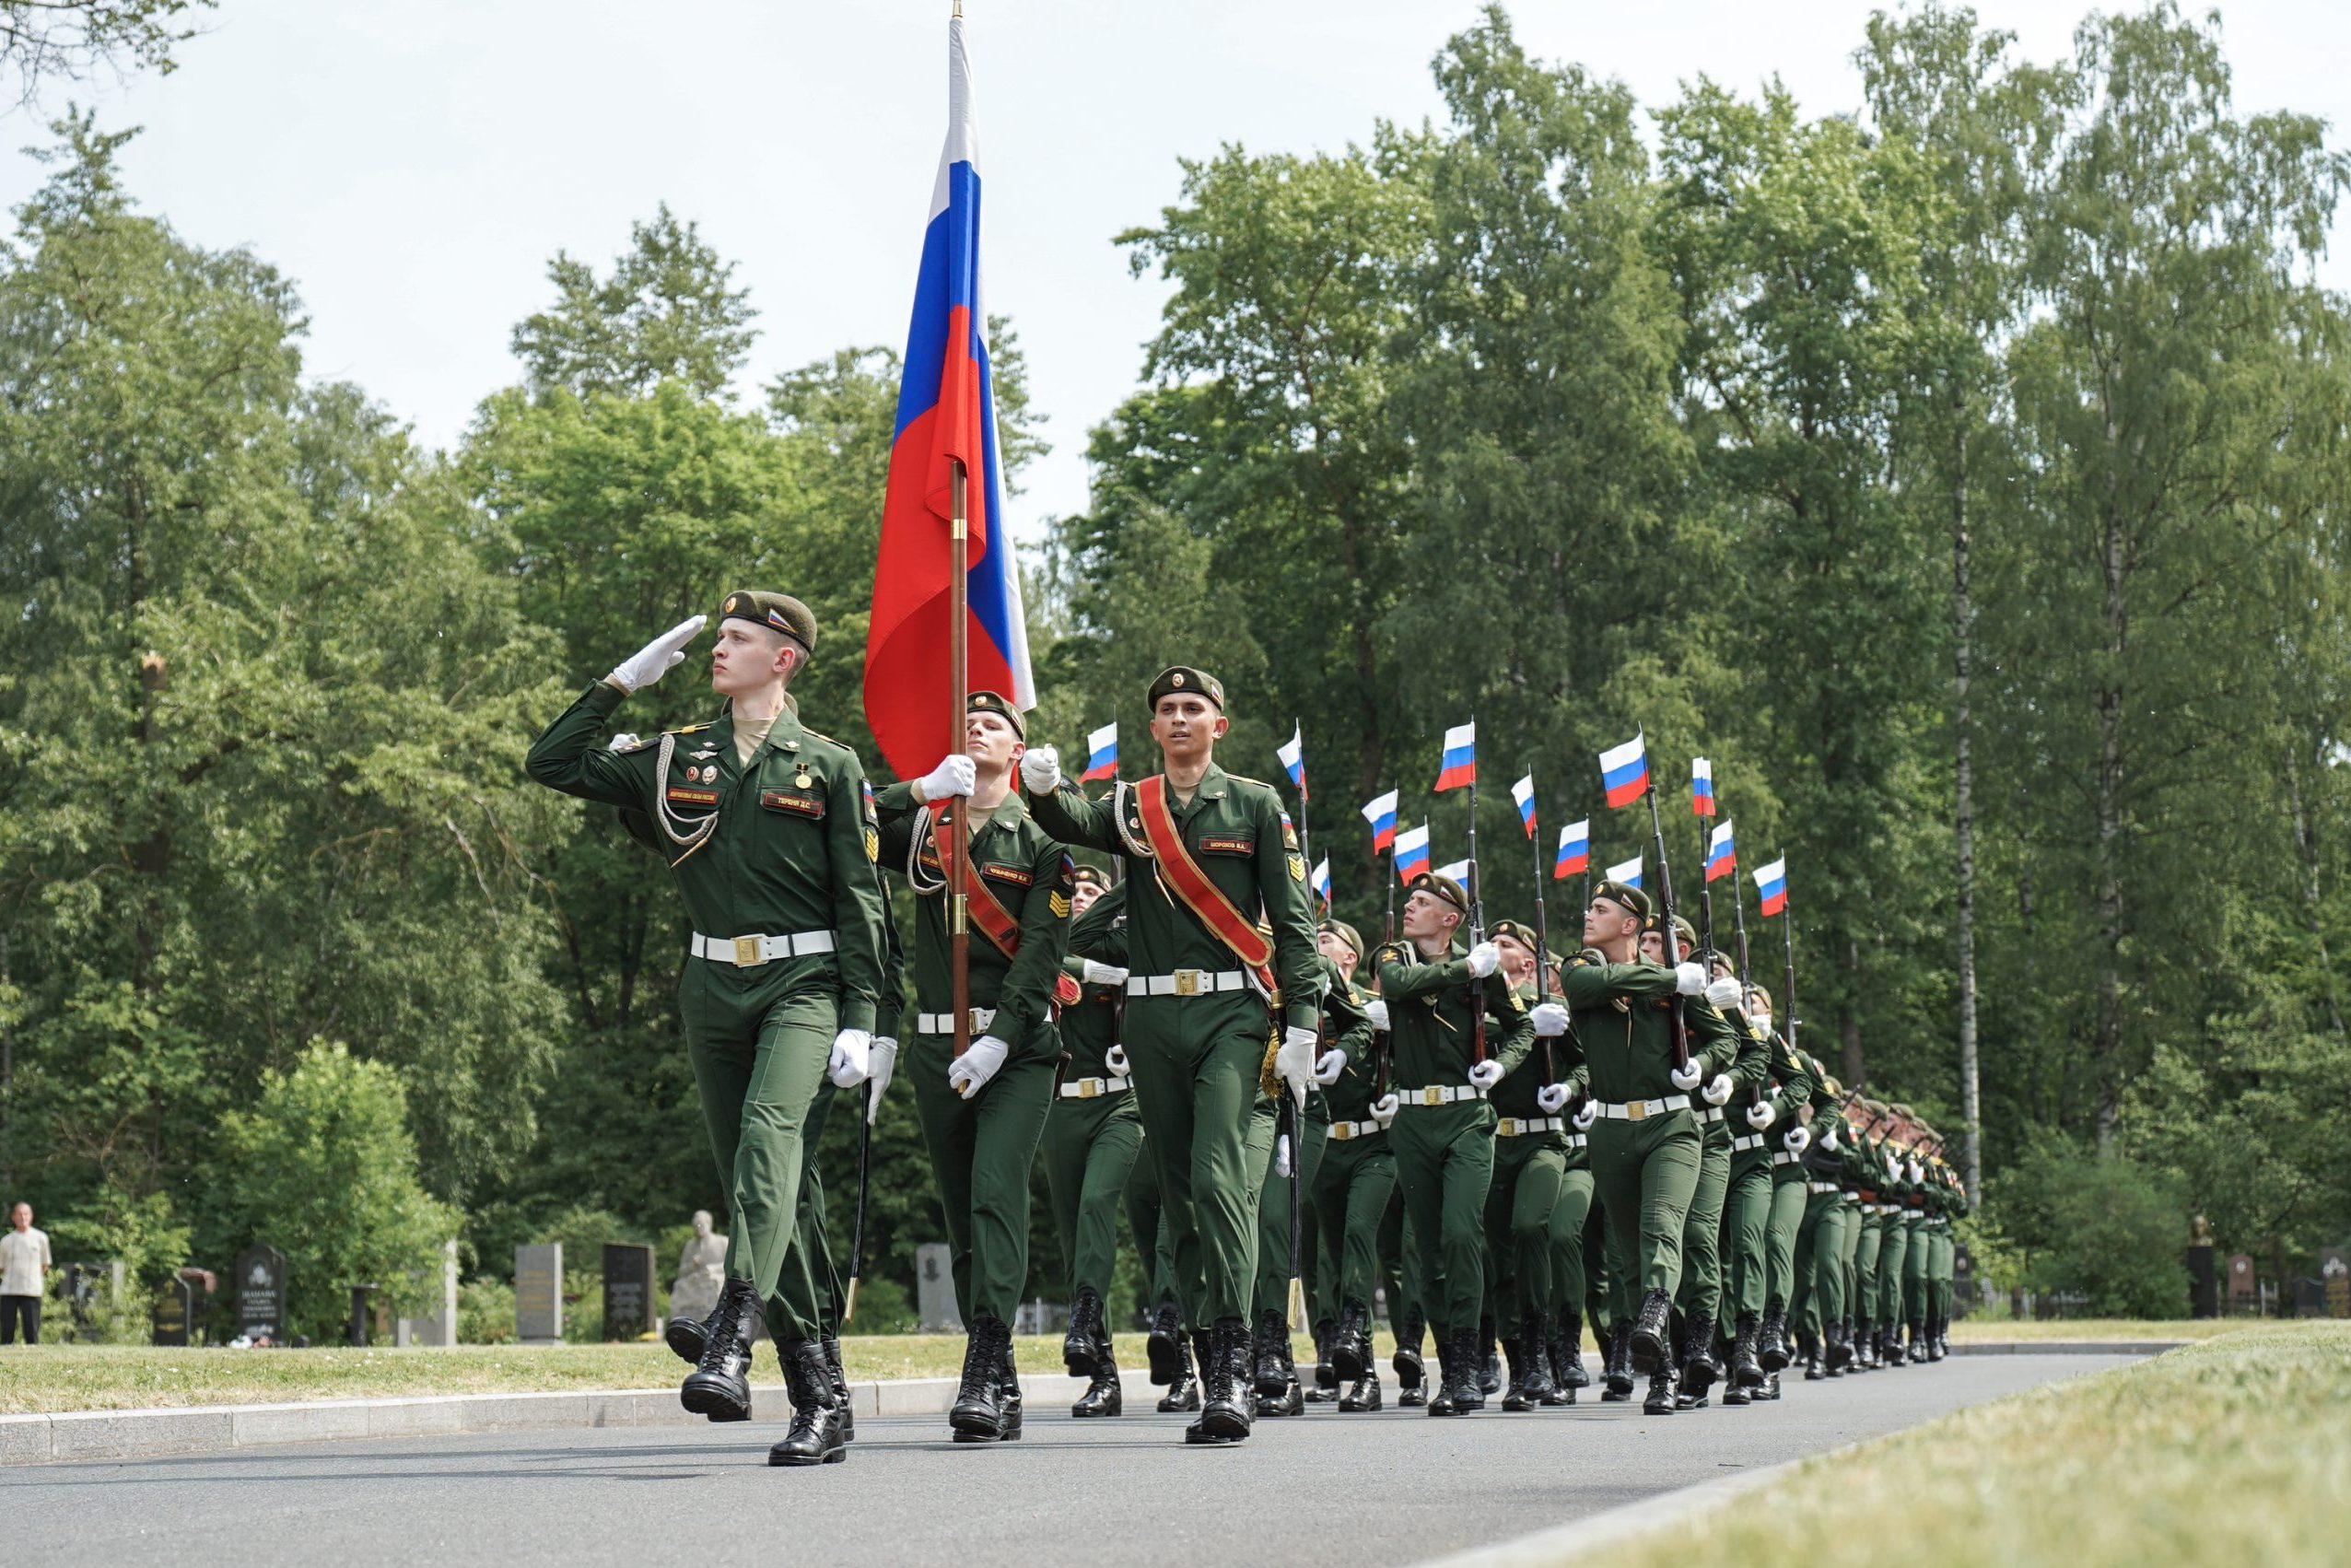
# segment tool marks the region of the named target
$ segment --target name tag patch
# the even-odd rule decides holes
[[[983,876],[1025,887],[1031,885],[1034,880],[1033,872],[1025,869],[1005,864],[983,863],[981,869]]]
[[[1254,836],[1211,836],[1202,837],[1199,848],[1203,853],[1249,854],[1254,852]]]
[[[821,795],[797,793],[783,790],[762,790],[760,798],[761,805],[766,809],[800,814],[812,819],[821,819],[825,813],[825,799]]]
[[[714,790],[669,786],[666,790],[666,799],[670,803],[715,807],[719,802],[719,793]]]

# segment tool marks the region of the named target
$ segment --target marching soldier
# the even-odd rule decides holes
[[[1141,1153],[1133,1166],[1124,1196],[1130,1228],[1150,1282],[1152,1319],[1145,1342],[1151,1384],[1168,1389],[1155,1406],[1161,1413],[1192,1412],[1200,1410],[1200,1388],[1180,1300],[1176,1287],[1173,1236],[1164,1218],[1157,1168],[1150,1155],[1147,1133]],[[1128,1060],[1121,1046],[1121,1061]]]
[[[1063,1347],[1069,1374],[1091,1380],[1070,1412],[1076,1418],[1116,1416],[1123,1410],[1123,1396],[1105,1307],[1115,1270],[1118,1210],[1142,1147],[1142,1126],[1130,1087],[1128,1058],[1116,1035],[1127,973],[1122,966],[1070,954],[1063,958],[1064,989],[1077,993],[1064,1007],[1059,1023],[1065,1065],[1046,1129],[1042,1152],[1057,1229],[1070,1269],[1070,1320]],[[1114,925],[1123,921],[1124,895],[1091,865],[1075,868],[1071,905],[1075,923],[1092,919]]]
[[[1548,1341],[1554,1391],[1542,1401],[1555,1406],[1574,1404],[1578,1390],[1591,1384],[1582,1358],[1582,1338],[1587,1305],[1602,1294],[1597,1261],[1604,1252],[1599,1238],[1600,1218],[1594,1211],[1594,1187],[1589,1157],[1589,1135],[1565,1117],[1561,1192],[1550,1221],[1553,1290]],[[1567,1080],[1571,1101],[1585,1097],[1588,1065],[1577,1063]],[[1591,1322],[1605,1344],[1607,1319],[1596,1313]]]
[[[1343,1412],[1375,1411],[1382,1408],[1382,1387],[1372,1353],[1372,1307],[1380,1270],[1379,1233],[1397,1177],[1386,1124],[1372,1116],[1376,1068],[1371,1058],[1373,1024],[1370,1007],[1381,1004],[1353,989],[1352,976],[1362,952],[1362,940],[1351,925],[1328,919],[1317,932],[1318,947],[1345,977],[1350,990],[1365,1007],[1364,1022],[1351,1047],[1340,1046],[1344,1059],[1334,1066],[1328,1052],[1318,1060],[1316,1074],[1329,1118],[1327,1148],[1310,1190],[1317,1217],[1325,1277],[1324,1298],[1337,1303],[1337,1317],[1329,1335],[1328,1357],[1344,1388],[1339,1406]]]
[[[1453,1415],[1482,1409],[1479,1332],[1485,1286],[1483,1211],[1492,1175],[1494,1115],[1485,1096],[1530,1053],[1535,1033],[1517,994],[1499,973],[1500,951],[1490,940],[1460,953],[1453,936],[1468,913],[1468,896],[1453,879],[1424,872],[1412,880],[1402,915],[1403,940],[1381,948],[1377,970],[1393,1042],[1396,1085],[1374,1111],[1393,1117],[1389,1135],[1411,1233],[1417,1239],[1440,1361],[1441,1389],[1427,1406],[1430,1415]]]
[[[1768,1000],[1759,989],[1749,989],[1743,1009],[1730,1020],[1767,1050],[1768,1091],[1733,1112],[1737,1118],[1730,1143],[1731,1168],[1724,1220],[1724,1253],[1728,1264],[1726,1284],[1736,1318],[1725,1405],[1745,1405],[1768,1376],[1758,1355],[1759,1338],[1772,1335],[1774,1312],[1784,1314],[1784,1277],[1776,1301],[1771,1294],[1772,1227],[1776,1198],[1773,1154],[1785,1152],[1783,1141],[1786,1129],[1799,1127],[1796,1110],[1809,1100],[1812,1085],[1809,1072],[1757,1018],[1769,1018]],[[1792,1250],[1801,1203],[1790,1204],[1787,1241]],[[1730,975],[1730,964],[1718,955],[1715,964],[1718,978]]]
[[[948,1231],[957,1299],[968,1333],[962,1381],[948,1421],[957,1442],[991,1442],[1019,1437],[1023,1412],[1009,1328],[1026,1285],[1032,1166],[1052,1101],[1060,1047],[1052,1012],[1071,907],[1075,865],[1064,848],[1031,818],[1011,782],[1025,743],[1023,717],[1006,698],[984,690],[969,696],[965,752],[948,756],[920,779],[892,784],[878,796],[882,861],[904,874],[917,896],[914,965],[918,1016],[906,1052],[918,1114]],[[969,1047],[957,1056],[947,891],[954,885],[968,904]],[[969,855],[955,864],[951,813],[964,812]]]
[[[1553,1293],[1551,1225],[1565,1172],[1567,1130],[1564,1117],[1538,1102],[1548,1082],[1537,1072],[1509,1074],[1490,1094],[1489,1103],[1497,1115],[1492,1177],[1485,1210],[1487,1257],[1491,1270],[1487,1316],[1494,1323],[1510,1372],[1501,1408],[1507,1411],[1523,1411],[1557,1401],[1549,1345],[1549,1312]],[[1525,1006],[1536,1002],[1537,946],[1535,932],[1514,919],[1497,920],[1490,935],[1501,956],[1501,972]]]
[[[1246,1369],[1256,1220],[1248,1145],[1252,1106],[1269,1044],[1268,1009],[1279,1010],[1275,1069],[1295,1101],[1302,1102],[1319,1041],[1318,979],[1304,862],[1272,787],[1227,775],[1213,760],[1214,743],[1229,729],[1222,685],[1192,666],[1171,666],[1146,693],[1164,770],[1096,802],[1064,789],[1057,754],[1042,747],[1023,757],[1021,776],[1041,825],[1061,841],[1126,857],[1129,868],[1127,1049],[1175,1243],[1179,1292],[1208,1329],[1203,1410],[1186,1440],[1215,1444],[1245,1439],[1253,1421]],[[1260,915],[1271,922],[1269,940],[1257,929]]]
[[[1796,1240],[1795,1270],[1800,1296],[1798,1339],[1804,1354],[1806,1380],[1819,1380],[1836,1360],[1836,1335],[1846,1306],[1843,1259],[1848,1219],[1842,1163],[1853,1134],[1842,1122],[1842,1104],[1832,1092],[1834,1082],[1824,1076],[1813,1101],[1815,1139],[1804,1149],[1799,1164],[1806,1176],[1807,1205]]]
[[[883,970],[883,902],[873,865],[878,850],[871,797],[855,754],[802,725],[788,687],[813,652],[817,626],[804,604],[782,593],[739,591],[722,600],[711,665],[711,688],[729,700],[721,716],[615,752],[602,749],[603,735],[619,704],[676,665],[708,618],[697,614],[667,631],[590,688],[533,743],[526,765],[532,778],[560,791],[649,815],[694,929],[679,989],[682,1024],[731,1221],[725,1285],[704,1331],[704,1353],[680,1391],[685,1409],[719,1421],[749,1419],[751,1350],[761,1312],[783,1328],[777,1343],[796,1419],[768,1457],[779,1466],[844,1459],[841,1410],[821,1343],[823,1325],[778,1289],[796,1221],[811,1106],[824,1078],[848,1088],[865,1080]]]
[[[1902,1343],[1902,1296],[1910,1236],[1905,1218],[1909,1188],[1903,1168],[1909,1149],[1899,1135],[1909,1119],[1907,1106],[1889,1106],[1889,1117],[1897,1117],[1878,1149],[1877,1176],[1883,1225],[1878,1257],[1877,1294],[1873,1313],[1877,1327],[1878,1360],[1883,1366],[1897,1367],[1905,1363]]]

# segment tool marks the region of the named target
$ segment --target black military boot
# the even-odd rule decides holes
[[[751,1403],[747,1376],[754,1340],[760,1319],[760,1305],[754,1287],[748,1281],[729,1277],[722,1290],[720,1302],[696,1371],[685,1378],[680,1389],[683,1408],[717,1422],[750,1420]]]
[[[1316,1328],[1314,1337],[1316,1355],[1311,1385],[1305,1387],[1304,1399],[1308,1403],[1335,1402],[1340,1396],[1342,1384],[1336,1368],[1330,1362],[1329,1345],[1336,1333],[1336,1326],[1327,1323]]]
[[[1178,1312],[1173,1302],[1162,1302],[1156,1309],[1146,1341],[1146,1351],[1150,1382],[1155,1387],[1171,1387],[1181,1375],[1188,1374],[1188,1360],[1185,1353]]]
[[[1501,1403],[1502,1410],[1519,1414],[1534,1409],[1534,1400],[1528,1395],[1526,1386],[1531,1368],[1526,1340],[1518,1336],[1502,1340],[1502,1349],[1507,1363],[1507,1377]]]
[[[1066,1369],[1070,1376],[1091,1379],[1096,1375],[1099,1342],[1104,1340],[1104,1307],[1099,1294],[1091,1287],[1081,1288],[1071,1308],[1070,1316],[1062,1349]]]
[[[1927,1325],[1927,1345],[1928,1358],[1931,1363],[1939,1362],[1948,1354],[1947,1340],[1940,1314],[1931,1314]]]
[[[1481,1395],[1494,1395],[1503,1387],[1503,1375],[1493,1317],[1488,1316],[1480,1319],[1477,1341],[1480,1353],[1478,1385]]]
[[[1017,1440],[1022,1434],[1024,1400],[1020,1376],[1015,1363],[1013,1347],[1007,1327],[999,1359],[1000,1385],[1000,1402],[1003,1416],[1000,1436],[1003,1440]]]
[[[842,1427],[841,1436],[844,1442],[853,1441],[855,1437],[852,1400],[847,1385],[840,1344],[836,1335],[828,1332],[822,1335],[821,1345]]]
[[[1753,1398],[1759,1402],[1778,1400],[1782,1396],[1780,1376],[1776,1374],[1767,1375],[1765,1384],[1754,1392]]]
[[[1874,1335],[1871,1321],[1865,1316],[1854,1320],[1852,1337],[1852,1370],[1863,1372],[1877,1370]]]
[[[1427,1379],[1428,1386],[1424,1392],[1427,1413],[1431,1416],[1453,1416],[1458,1413],[1455,1398],[1460,1375],[1452,1367],[1456,1352],[1452,1340],[1441,1335],[1434,1339],[1433,1347],[1435,1362],[1434,1375]]]
[[[1635,1374],[1653,1375],[1668,1363],[1671,1353],[1669,1334],[1670,1303],[1666,1291],[1653,1288],[1643,1298],[1630,1335],[1631,1365]]]
[[[1737,1317],[1731,1358],[1729,1381],[1737,1388],[1750,1389],[1760,1385],[1764,1375],[1758,1357],[1758,1340],[1760,1329],[1758,1320],[1750,1315],[1742,1314]]]
[[[1850,1346],[1845,1342],[1842,1323],[1840,1319],[1825,1323],[1823,1332],[1823,1362],[1826,1376],[1832,1380],[1844,1376],[1846,1364],[1850,1357]]]
[[[1429,1397],[1425,1363],[1421,1350],[1424,1328],[1424,1316],[1416,1307],[1409,1313],[1397,1333],[1397,1348],[1391,1359],[1391,1366],[1399,1379],[1399,1408],[1416,1408],[1425,1405]]]
[[[1294,1380],[1294,1365],[1287,1325],[1281,1311],[1268,1307],[1257,1314],[1252,1339],[1250,1360],[1252,1390],[1257,1396],[1279,1396]]]
[[[1483,1379],[1486,1354],[1477,1331],[1464,1331],[1456,1337],[1460,1349],[1459,1360],[1462,1366],[1462,1382],[1455,1396],[1456,1413],[1466,1414],[1485,1408],[1486,1398]]]
[[[1647,1393],[1643,1404],[1643,1413],[1654,1416],[1673,1414],[1677,1409],[1674,1373],[1669,1363],[1662,1363],[1649,1376]]]
[[[1623,1402],[1630,1398],[1635,1385],[1630,1359],[1630,1342],[1631,1326],[1629,1322],[1619,1322],[1611,1335],[1604,1364],[1602,1402]]]
[[[1157,1403],[1156,1409],[1163,1413],[1197,1412],[1200,1408],[1200,1385],[1188,1350],[1181,1334],[1171,1334],[1174,1349],[1173,1372],[1167,1386],[1167,1392]]]
[[[767,1464],[777,1467],[799,1467],[845,1461],[847,1438],[841,1425],[847,1405],[836,1402],[831,1375],[819,1342],[802,1340],[777,1345],[794,1416],[784,1438],[770,1447]]]
[[[1573,1403],[1573,1391],[1589,1386],[1591,1380],[1584,1363],[1582,1348],[1583,1320],[1580,1315],[1565,1311],[1556,1316],[1550,1340],[1555,1384],[1571,1397],[1561,1403]]]
[[[958,1392],[949,1413],[952,1434],[955,1442],[996,1442],[1004,1435],[1003,1362],[1009,1358],[1010,1329],[1000,1319],[982,1315],[970,1323]]]
[[[1523,1317],[1522,1335],[1526,1354],[1526,1374],[1522,1389],[1530,1406],[1538,1406],[1552,1402],[1557,1390],[1552,1375],[1549,1348],[1548,1327],[1541,1313],[1529,1313]]]
[[[1755,1357],[1761,1371],[1768,1374],[1783,1371],[1790,1364],[1791,1358],[1787,1339],[1786,1307],[1784,1302],[1774,1300],[1767,1303],[1765,1315],[1760,1327]]]
[[[1474,1407],[1470,1401],[1482,1405],[1482,1396],[1477,1390],[1477,1363],[1480,1358],[1474,1331],[1437,1336],[1435,1342],[1438,1369],[1434,1390],[1427,1407],[1430,1416],[1456,1416]]]
[[[1364,1303],[1351,1298],[1343,1305],[1339,1320],[1331,1337],[1327,1358],[1336,1375],[1342,1383],[1353,1383],[1364,1377],[1371,1370],[1370,1310]]]
[[[1209,1348],[1202,1369],[1202,1406],[1199,1420],[1187,1429],[1187,1443],[1219,1444],[1241,1441],[1249,1434],[1253,1420],[1249,1388],[1250,1331],[1239,1318],[1220,1318],[1209,1333]]]
[[[1800,1333],[1799,1338],[1805,1381],[1822,1381],[1827,1375],[1819,1340],[1809,1333]]]
[[[1375,1372],[1367,1367],[1364,1375],[1350,1385],[1339,1400],[1338,1408],[1341,1412],[1353,1413],[1376,1411],[1382,1409],[1382,1385]]]
[[[715,1305],[706,1318],[698,1320],[683,1316],[673,1316],[667,1321],[664,1331],[664,1342],[683,1362],[698,1365],[711,1331],[716,1328],[720,1313],[720,1305]]]
[[[1721,1374],[1721,1368],[1714,1355],[1714,1321],[1711,1315],[1694,1313],[1688,1317],[1683,1340],[1682,1368],[1679,1391],[1697,1401],[1691,1408],[1703,1407],[1709,1391]]]
[[[1107,1340],[1096,1346],[1095,1367],[1090,1385],[1071,1408],[1071,1416],[1078,1418],[1119,1416],[1123,1410],[1123,1394],[1118,1371]]]

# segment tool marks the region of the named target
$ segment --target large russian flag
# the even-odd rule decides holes
[[[970,71],[960,17],[950,22],[949,123],[925,228],[887,479],[867,652],[864,695],[868,720],[888,766],[902,778],[918,773],[962,746],[963,715],[953,712],[950,669],[953,474],[959,462],[967,473],[968,687],[999,691],[1024,710],[1035,705],[1019,580],[1002,513],[999,450],[980,286],[980,177]]]
[[[1599,757],[1606,791],[1606,803],[1612,808],[1621,807],[1638,799],[1646,791],[1648,781],[1643,734],[1637,731],[1633,740],[1602,753]]]

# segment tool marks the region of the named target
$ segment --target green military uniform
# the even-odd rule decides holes
[[[1881,1358],[1890,1364],[1899,1364],[1902,1321],[1902,1295],[1909,1254],[1910,1231],[1906,1217],[1910,1185],[1901,1164],[1908,1150],[1889,1137],[1876,1151],[1877,1189],[1882,1216],[1882,1232],[1878,1257],[1877,1293],[1872,1308],[1883,1348]]]
[[[1726,1281],[1734,1316],[1731,1359],[1735,1391],[1760,1386],[1766,1372],[1760,1359],[1760,1343],[1776,1340],[1787,1296],[1784,1270],[1776,1299],[1772,1293],[1772,1225],[1777,1192],[1773,1155],[1784,1153],[1784,1130],[1796,1124],[1798,1109],[1808,1102],[1814,1083],[1807,1068],[1795,1058],[1776,1035],[1767,1036],[1742,1014],[1730,1020],[1765,1049],[1771,1084],[1756,1101],[1770,1117],[1762,1128],[1754,1127],[1746,1096],[1735,1097],[1731,1106],[1731,1166],[1723,1224],[1723,1250],[1728,1263]],[[1795,1226],[1791,1223],[1786,1235],[1792,1250]],[[1793,1204],[1790,1218],[1800,1218],[1801,1204]]]
[[[1348,1391],[1342,1409],[1378,1410],[1378,1381],[1370,1358],[1371,1310],[1381,1275],[1380,1234],[1396,1185],[1396,1165],[1386,1127],[1371,1114],[1377,1074],[1371,1022],[1364,1011],[1365,995],[1350,982],[1343,983],[1347,998],[1362,1017],[1361,1024],[1340,1031],[1332,1012],[1326,1010],[1323,1049],[1344,1049],[1348,1059],[1337,1081],[1324,1087],[1320,1098],[1327,1123],[1326,1148],[1308,1190],[1316,1217],[1325,1282],[1321,1293],[1336,1314],[1330,1338],[1332,1362]],[[1346,929],[1351,946],[1361,940]]]
[[[1569,1130],[1564,1115],[1543,1110],[1537,1096],[1550,1080],[1541,1069],[1547,1055],[1538,1039],[1532,1048],[1533,1068],[1507,1075],[1488,1096],[1496,1118],[1492,1176],[1485,1207],[1486,1254],[1490,1271],[1486,1317],[1491,1320],[1509,1363],[1509,1385],[1503,1409],[1521,1411],[1549,1399],[1556,1388],[1549,1349],[1550,1303],[1554,1292],[1552,1225],[1565,1176]],[[1496,935],[1507,931],[1534,952],[1534,934],[1508,920],[1495,925]],[[1531,982],[1515,989],[1522,1007],[1544,1000]],[[1554,1047],[1550,1070],[1558,1070]]]
[[[1692,1094],[1691,1113],[1702,1128],[1702,1161],[1683,1233],[1684,1269],[1675,1303],[1684,1316],[1682,1402],[1687,1409],[1700,1405],[1722,1368],[1713,1358],[1716,1326],[1721,1320],[1722,1268],[1721,1239],[1733,1164],[1731,1116],[1743,1100],[1740,1091],[1763,1080],[1769,1053],[1760,1036],[1736,1012],[1722,1018],[1738,1047],[1727,1071],[1733,1096],[1719,1106],[1706,1102],[1703,1086]],[[1695,932],[1678,916],[1676,923],[1682,944],[1696,947]]]
[[[1822,1353],[1845,1310],[1844,1258],[1849,1220],[1845,1197],[1845,1163],[1851,1156],[1852,1130],[1843,1124],[1839,1106],[1824,1091],[1815,1092],[1811,1141],[1796,1166],[1805,1174],[1806,1209],[1799,1227],[1794,1266],[1801,1298],[1796,1305],[1799,1339],[1805,1354],[1807,1379],[1824,1375]],[[1828,1133],[1834,1130],[1838,1148],[1830,1149]]]
[[[1178,1287],[1196,1323],[1206,1321],[1221,1346],[1220,1366],[1205,1370],[1211,1404],[1232,1407],[1234,1384],[1244,1376],[1247,1340],[1244,1321],[1253,1284],[1257,1219],[1252,1198],[1265,1167],[1249,1157],[1252,1113],[1269,1047],[1269,1004],[1223,939],[1176,895],[1152,857],[1136,791],[1123,785],[1105,801],[1090,801],[1067,786],[1031,799],[1036,819],[1056,839],[1126,858],[1129,873],[1127,1047],[1167,1216],[1174,1229]],[[1283,1024],[1305,1031],[1318,1026],[1317,967],[1304,864],[1272,786],[1230,775],[1211,761],[1187,801],[1167,788],[1169,813],[1192,860],[1244,919],[1268,919],[1273,930],[1271,965]],[[1169,692],[1198,692],[1222,707],[1222,689],[1199,671],[1177,666],[1155,680],[1149,702]],[[1204,1422],[1199,1436],[1239,1435],[1230,1410],[1219,1410],[1216,1432]]]
[[[1561,1187],[1550,1223],[1552,1285],[1547,1341],[1556,1393],[1547,1403],[1574,1403],[1574,1390],[1590,1383],[1582,1363],[1582,1340],[1587,1305],[1596,1296],[1596,1275],[1605,1269],[1593,1267],[1605,1253],[1598,1233],[1602,1221],[1594,1211],[1594,1184],[1590,1164],[1588,1132],[1575,1130],[1571,1118],[1565,1122]],[[1580,1063],[1570,1075],[1571,1107],[1584,1098],[1589,1068]],[[1593,1316],[1594,1329],[1605,1336],[1605,1316]]]
[[[1117,1213],[1141,1150],[1143,1132],[1128,1073],[1111,1063],[1124,988],[1085,981],[1086,959],[1070,954],[1063,958],[1064,994],[1076,994],[1062,1009],[1059,1024],[1064,1066],[1041,1146],[1057,1230],[1070,1269],[1068,1289],[1073,1310],[1063,1354],[1070,1374],[1094,1379],[1074,1414],[1117,1414],[1118,1380],[1105,1311],[1116,1267]],[[1090,918],[1117,928],[1124,924],[1124,894],[1111,888],[1072,925],[1072,934]],[[1103,881],[1092,868],[1079,868],[1078,879]]]
[[[966,1098],[949,1081],[954,1059],[953,978],[942,849],[956,813],[972,809],[965,799],[928,809],[907,782],[879,792],[880,861],[905,875],[916,894],[915,1025],[901,1047],[947,1228],[957,1303],[973,1340],[965,1376],[988,1375],[1000,1387],[1010,1380],[1010,1327],[1026,1286],[1032,1166],[1054,1094],[1060,1045],[1053,1016],[1056,985],[1067,942],[1074,866],[1067,851],[1031,818],[1017,791],[1010,793],[969,834],[970,864],[1012,925],[1011,955],[975,917],[967,942],[968,1036],[1001,1040],[1009,1047],[1000,1069]],[[996,694],[975,693],[972,709],[998,714],[1018,730],[1018,715]],[[986,1436],[1004,1420],[988,1410],[956,1423],[959,1435]]]
[[[1763,1322],[1758,1335],[1758,1359],[1766,1375],[1774,1375],[1792,1362],[1789,1325],[1801,1291],[1795,1258],[1810,1195],[1802,1153],[1790,1147],[1795,1128],[1811,1114],[1811,1107],[1820,1102],[1825,1077],[1820,1062],[1799,1049],[1789,1059],[1803,1071],[1802,1094],[1792,1081],[1784,1080],[1784,1120],[1777,1120],[1766,1133],[1771,1181],[1769,1211],[1766,1223],[1765,1301]],[[1821,1129],[1807,1126],[1806,1140],[1819,1136]]]
[[[1148,1134],[1132,1169],[1123,1196],[1131,1235],[1145,1263],[1153,1321],[1146,1343],[1152,1383],[1170,1389],[1157,1405],[1162,1413],[1199,1410],[1199,1391],[1181,1300],[1176,1286],[1173,1234],[1165,1220],[1157,1168],[1148,1151]]]
[[[1533,1029],[1522,1000],[1498,970],[1476,980],[1457,943],[1433,956],[1402,940],[1381,948],[1376,965],[1390,1024],[1398,1113],[1389,1133],[1410,1227],[1419,1243],[1429,1312],[1444,1372],[1443,1391],[1429,1408],[1433,1415],[1482,1406],[1476,1382],[1479,1330],[1486,1287],[1484,1208],[1492,1179],[1496,1117],[1483,1091],[1470,1082],[1479,1018],[1485,1020],[1485,1059],[1500,1066],[1505,1075],[1519,1069],[1534,1046]],[[1439,897],[1467,913],[1467,896],[1452,880],[1424,873],[1412,881],[1412,891]]]

